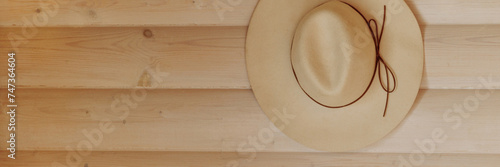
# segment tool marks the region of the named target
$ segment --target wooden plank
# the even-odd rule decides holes
[[[258,0],[245,0],[232,6],[225,0],[177,0],[173,1],[153,0],[144,1],[128,0],[101,0],[97,1],[93,0],[82,0],[67,2],[67,0],[60,0],[68,3],[43,3],[33,0],[17,0],[15,1],[1,1],[0,6],[6,7],[0,10],[4,15],[0,16],[1,21],[0,26],[20,26],[24,25],[23,18],[32,23],[33,17],[40,17],[50,9],[43,9],[42,6],[53,6],[52,11],[57,11],[52,16],[47,15],[48,20],[45,26],[103,26],[135,26],[140,25],[171,26],[202,25],[206,26],[211,25],[239,26],[246,25]],[[60,4],[58,8],[54,8],[54,4]],[[221,10],[216,10],[216,6]]]
[[[224,89],[249,89],[250,85],[247,76],[244,51],[246,27],[187,27],[119,28],[108,27],[104,28],[40,28],[38,35],[25,44],[19,45],[18,54],[18,87],[25,88],[130,88],[154,85],[154,81],[159,81],[150,75],[154,75],[157,66],[159,71],[168,73],[159,84],[158,88],[201,89],[209,88]],[[500,80],[500,71],[496,70],[500,61],[500,26],[482,25],[471,26],[459,25],[450,26],[429,26],[423,27],[425,42],[426,64],[424,77],[421,89],[460,89],[474,87],[481,83],[478,77],[491,77],[495,80]],[[0,61],[0,68],[7,69],[7,52],[11,51],[10,41],[0,38],[0,53],[4,53]],[[10,32],[21,34],[21,28],[1,28],[0,36],[6,36]],[[6,82],[1,82],[0,87],[6,87]],[[7,76],[3,74],[0,79],[5,80]]]
[[[155,81],[160,81],[154,75],[162,78],[160,88],[249,88],[245,65],[244,48],[246,28],[242,27],[168,27],[166,28],[44,28],[39,30],[39,34],[27,43],[19,46],[17,53],[18,63],[18,87],[40,88],[130,88],[146,86],[154,86]],[[10,41],[3,37],[0,41],[0,51],[6,54],[2,56],[0,67],[7,68],[7,52],[11,51]],[[0,36],[6,36],[10,32],[21,34],[21,29],[4,29],[0,30]],[[160,76],[161,72],[169,73],[165,76]],[[5,80],[7,76],[3,74],[0,78]],[[0,85],[6,87],[6,81]]]
[[[58,0],[56,1],[68,3],[59,3],[58,8],[44,8],[41,6],[49,6],[53,7],[55,3],[41,2],[34,0],[11,0],[9,1],[0,1],[1,10],[0,8],[0,26],[19,27],[27,23],[33,23],[33,18],[40,18],[42,23],[44,14],[47,19],[46,24],[41,24],[41,26],[138,26],[148,25],[165,26],[207,25],[226,26],[247,26],[258,0],[226,1],[228,0],[179,0],[173,1],[151,0],[146,1],[124,0],[102,0],[98,1],[92,0],[81,0],[68,2],[67,0]],[[500,15],[500,3],[496,0],[405,0],[414,11],[421,24],[425,25],[446,24],[500,24],[500,20],[496,16]]]
[[[94,140],[93,151],[190,151],[213,152],[251,152],[255,146],[249,143],[265,130],[274,128],[260,109],[250,90],[151,90],[133,95],[130,90],[23,89],[17,91],[18,108],[17,119],[17,134],[18,150],[44,150],[63,151],[69,148],[75,149],[80,144]],[[446,137],[445,142],[430,144],[428,152],[439,153],[494,154],[500,154],[500,135],[493,133],[500,130],[500,123],[496,118],[500,117],[499,106],[500,92],[493,90],[421,90],[413,109],[398,128],[378,143],[355,152],[368,153],[410,153],[421,150],[418,143],[425,142],[432,139],[435,131],[441,131]],[[259,152],[316,152],[297,143],[280,132],[276,132],[271,143],[265,144],[257,140]],[[98,127],[107,120],[112,121],[113,131]],[[447,113],[456,106],[461,107],[464,113]],[[0,124],[7,125],[7,117],[0,117]],[[7,136],[7,129],[0,129],[0,136]],[[6,142],[0,142],[0,148],[7,148]],[[474,98],[479,102],[476,110],[475,108]],[[92,138],[84,134],[97,134]],[[5,95],[6,91],[2,90],[1,95]],[[471,113],[470,108],[475,109]]]
[[[250,159],[234,153],[220,152],[114,152],[108,152],[94,151],[88,156],[82,156],[82,159],[69,162],[75,166],[96,167],[139,167],[148,166],[153,167],[174,166],[179,167],[186,166],[223,167],[245,167],[256,166],[277,167],[330,166],[336,167],[355,166],[379,167],[382,166],[396,166],[406,164],[405,160],[400,160],[400,157],[406,158],[406,160],[411,166],[434,167],[469,167],[473,166],[490,167],[496,167],[500,161],[500,155],[496,154],[432,154],[427,156],[422,160],[417,159],[411,162],[408,157],[412,154],[382,153],[263,153],[257,153],[256,159]],[[18,153],[16,160],[6,160],[4,156],[1,157],[0,165],[12,167],[44,167],[51,166],[55,167],[54,163],[69,166],[67,162],[66,163],[68,152],[60,151],[23,151]],[[5,151],[1,151],[0,154],[4,155]]]
[[[479,77],[491,77],[495,80],[500,81],[500,71],[496,70],[500,61],[500,47],[497,46],[500,44],[500,26],[496,25],[480,25],[472,26],[428,26],[423,28],[425,48],[425,70],[421,88],[430,89],[453,89],[476,88],[480,83]]]

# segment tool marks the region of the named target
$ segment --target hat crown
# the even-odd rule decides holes
[[[346,4],[339,1],[332,1],[321,5],[310,11],[301,21],[297,27],[293,42],[291,53],[291,59],[295,74],[298,82],[304,91],[313,99],[322,104],[329,106],[342,106],[352,102],[362,95],[369,85],[374,72],[376,57],[375,45],[366,22],[354,9]]]

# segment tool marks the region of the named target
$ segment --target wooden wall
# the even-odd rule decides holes
[[[0,142],[0,166],[81,166],[90,167],[113,166],[117,167],[134,166],[430,166],[500,166],[500,160],[500,102],[500,93],[496,90],[500,85],[500,0],[405,0],[414,11],[421,25],[425,41],[425,72],[420,94],[415,105],[405,121],[393,132],[381,141],[361,150],[348,153],[330,153],[320,152],[304,147],[279,132],[275,132],[272,143],[251,143],[263,129],[273,128],[253,96],[246,72],[244,51],[246,31],[251,14],[258,0],[183,0],[59,0],[58,5],[45,5],[36,0],[1,0],[0,7],[0,69],[7,69],[7,53],[13,50],[12,43],[7,37],[17,39],[17,99],[19,104],[17,119],[17,160],[7,159],[7,142]],[[6,106],[6,75],[0,75],[2,106]],[[444,142],[431,142],[434,134],[441,132],[447,137]],[[113,129],[106,132],[99,127],[109,121]],[[0,126],[7,126],[7,115],[0,116]],[[32,23],[35,18],[41,26],[25,27],[26,23]],[[2,140],[7,139],[7,130],[1,127]],[[95,134],[90,137],[98,140],[90,140],[87,134]],[[226,11],[217,10],[216,5]]]

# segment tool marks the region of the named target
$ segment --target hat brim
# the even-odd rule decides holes
[[[411,108],[418,93],[422,78],[424,59],[423,41],[420,28],[414,15],[405,2],[401,0],[343,0],[354,6],[369,19],[384,10],[384,5],[387,5],[387,20],[381,47],[381,54],[385,61],[390,65],[397,76],[398,85],[395,92],[390,95],[386,117],[382,116],[385,105],[386,92],[378,84],[373,84],[365,96],[353,105],[337,109],[326,108],[319,105],[308,97],[298,85],[292,70],[290,56],[290,50],[296,27],[304,15],[316,7],[331,0],[260,0],[253,14],[247,34],[246,49],[247,70],[253,91],[264,113],[274,122],[277,127],[281,127],[282,132],[299,143],[318,150],[337,152],[356,150],[367,146],[381,139],[394,129],[405,117]],[[289,114],[291,119],[283,121],[279,119],[284,111]],[[378,83],[378,78],[373,82]]]

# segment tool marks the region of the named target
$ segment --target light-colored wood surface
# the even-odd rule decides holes
[[[284,167],[324,166],[335,167],[357,166],[376,167],[398,166],[405,163],[399,158],[402,157],[411,164],[409,157],[413,154],[393,154],[395,153],[381,154],[347,153],[258,153],[255,159],[253,159],[233,153],[221,152],[118,152],[114,151],[110,152],[104,152],[94,151],[91,155],[82,157],[82,159],[72,162],[77,166],[100,167],[139,167],[192,166],[215,167],[231,167],[231,165],[242,167],[252,167],[256,166],[263,167]],[[488,167],[497,167],[500,162],[500,156],[488,154],[433,154],[426,157],[419,166],[424,167],[469,167],[473,166]],[[5,166],[30,167],[45,167],[50,166],[54,163],[66,164],[66,157],[69,152],[59,151],[21,151],[17,161],[6,161]],[[420,164],[420,160],[416,159],[416,163],[413,164]],[[4,157],[0,157],[2,162]]]
[[[103,120],[110,120],[115,129],[108,133],[102,132],[102,142],[92,146],[92,154],[83,157],[76,166],[90,167],[101,166],[121,167],[128,166],[227,166],[228,162],[237,161],[240,166],[399,166],[402,158],[407,160],[426,150],[424,163],[411,165],[432,167],[461,166],[498,166],[500,153],[499,117],[500,85],[500,18],[500,0],[405,0],[415,13],[421,26],[425,42],[426,65],[420,93],[411,112],[397,129],[380,141],[366,148],[348,153],[323,153],[304,147],[279,132],[273,133],[273,141],[264,145],[258,139],[260,133],[273,127],[254,99],[246,73],[244,51],[246,29],[257,0],[230,1],[226,0],[75,0],[58,6],[57,13],[50,13],[50,8],[40,6],[40,0],[1,0],[0,11],[0,69],[7,69],[6,53],[12,50],[9,33],[23,34],[24,24],[49,13],[47,23],[37,26],[37,33],[17,48],[17,99],[19,106],[17,116],[17,160],[7,160],[7,151],[0,151],[0,167],[51,166],[53,162],[65,162],[70,149],[77,149],[81,143],[90,142],[83,132],[97,130]],[[422,146],[430,149],[422,148],[420,142],[429,141],[436,132],[443,132],[447,141]],[[131,92],[147,86],[146,98],[137,100]],[[6,75],[0,75],[0,97],[6,97]],[[476,98],[481,98],[471,113],[462,107],[473,105]],[[7,114],[0,117],[0,125],[8,125]],[[158,86],[154,73],[164,72]],[[0,136],[7,136],[7,128],[0,128]],[[247,161],[253,150],[257,150],[255,159]],[[0,148],[7,148],[7,142],[0,142]],[[2,99],[3,112],[7,103]]]
[[[18,56],[23,58],[18,62],[18,73],[19,78],[18,87],[27,88],[133,88],[141,86],[148,69],[155,69],[169,74],[158,87],[163,88],[188,89],[198,88],[231,89],[249,89],[250,85],[247,77],[244,53],[246,27],[164,27],[146,28],[134,27],[130,28],[114,27],[102,28],[40,28],[38,35],[19,48]],[[421,89],[456,89],[473,88],[480,84],[478,77],[491,77],[495,80],[500,80],[500,71],[496,69],[500,60],[500,25],[447,25],[443,26],[423,26],[426,56],[424,77]],[[6,53],[11,50],[10,43],[7,39],[0,39],[0,51]],[[21,33],[21,28],[0,28],[0,36],[7,36],[8,32]],[[144,32],[149,30],[153,36],[145,36]],[[7,63],[1,63],[0,68],[6,68]],[[1,82],[0,86],[5,87],[7,82]],[[5,80],[7,76],[2,74],[1,79]],[[499,82],[494,86],[500,86]]]
[[[19,101],[19,110],[18,141],[20,150],[45,150],[64,151],[67,146],[75,147],[83,140],[88,140],[82,131],[97,129],[101,121],[107,119],[112,121],[115,129],[112,133],[104,134],[102,143],[95,147],[94,151],[194,151],[224,152],[249,151],[240,149],[240,144],[249,143],[249,137],[257,137],[262,129],[270,128],[271,123],[260,109],[250,90],[147,90],[147,97],[142,101],[134,101],[130,90],[85,90],[63,89],[20,89],[17,95],[23,99]],[[491,93],[487,90],[477,92],[482,95],[492,94],[479,103],[477,110],[470,112],[463,108],[468,117],[463,117],[457,113],[445,113],[455,107],[464,105],[464,99],[477,96],[475,90],[422,90],[413,109],[404,121],[396,130],[379,142],[356,152],[375,153],[409,153],[420,149],[414,140],[431,139],[434,129],[442,129],[448,137],[446,142],[437,144],[435,153],[500,154],[500,136],[493,132],[500,131],[500,123],[497,119],[500,115],[499,109],[500,92]],[[295,142],[280,132],[276,132],[273,142],[260,151],[265,152],[316,152]],[[122,112],[113,112],[114,99],[119,99],[116,108],[125,107],[127,96],[129,96],[131,105],[129,115],[121,118]],[[457,121],[459,117],[462,124],[455,128]],[[6,123],[6,118],[2,117],[1,122]],[[0,147],[6,147],[6,143],[2,142]],[[6,130],[2,130],[2,137]]]
[[[18,87],[35,88],[134,88],[142,85],[146,75],[152,75],[158,66],[159,71],[169,73],[159,87],[170,88],[249,88],[244,59],[244,47],[246,31],[245,27],[182,27],[138,28],[106,27],[104,28],[40,28],[37,36],[19,48],[17,55],[21,58],[18,63],[17,73],[19,77]],[[6,53],[11,50],[10,43],[7,39],[2,38],[0,42],[0,50]],[[0,29],[0,36],[7,36],[8,32],[22,33],[21,27],[13,29]],[[148,30],[153,34],[149,37],[143,34]],[[0,67],[7,68],[7,63],[1,63]],[[2,74],[1,78],[5,80],[8,76]],[[5,87],[7,82],[2,82],[1,86]],[[8,61],[3,58],[0,62]]]
[[[226,0],[172,0],[168,1],[158,0],[146,0],[142,1],[130,0],[77,0],[59,6],[58,13],[49,18],[47,26],[139,26],[147,25],[162,26],[183,26],[187,25],[192,26],[208,25],[213,26],[247,26],[252,13],[258,0],[251,0],[233,1],[230,3]],[[500,19],[496,18],[500,13],[500,2],[496,0],[406,0],[407,4],[415,11],[417,17],[421,24],[425,25],[446,24],[500,24]],[[33,15],[38,16],[45,12],[38,1],[34,0],[6,0],[0,2],[0,13],[3,13],[0,17],[0,26],[22,26],[24,17],[32,21]]]

